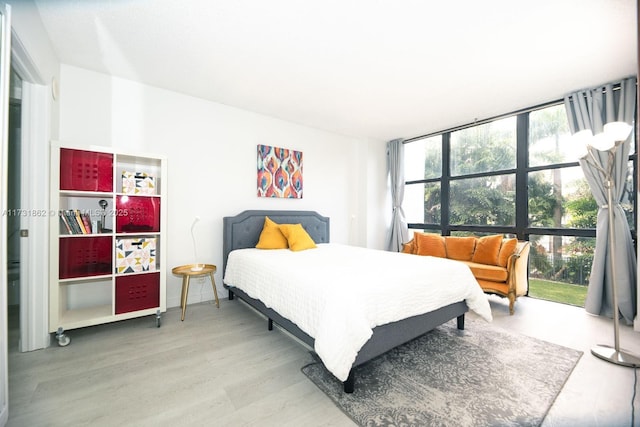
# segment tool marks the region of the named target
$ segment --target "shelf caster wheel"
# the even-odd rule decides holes
[[[71,338],[65,334],[63,328],[59,327],[57,332],[56,334],[56,338],[58,341],[58,345],[62,347],[64,347],[70,344],[71,340]]]
[[[156,315],[156,327],[159,328],[160,328],[161,324],[161,314],[160,310],[157,310]]]

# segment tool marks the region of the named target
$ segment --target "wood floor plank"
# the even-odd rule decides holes
[[[326,406],[326,398],[299,371],[309,360],[308,348],[278,329],[268,332],[266,320],[240,302],[223,300],[219,310],[207,302],[188,306],[185,322],[180,322],[180,309],[170,309],[163,316],[161,328],[156,328],[152,318],[144,318],[70,331],[72,342],[68,347],[53,347],[29,353],[10,352],[10,405],[9,426],[128,425],[211,425],[210,420],[218,420],[215,425],[267,425],[259,421],[265,417],[276,417],[286,407],[291,418],[307,416],[308,410],[291,406],[290,402],[298,401],[299,394],[291,389],[303,383],[332,415],[353,425],[333,404]]]
[[[72,341],[69,345],[19,354],[16,344],[9,347],[9,426],[176,426],[351,426],[356,425],[299,371],[309,360],[309,348],[278,328],[268,332],[266,320],[240,301],[221,300],[219,309],[209,302],[189,305],[184,322],[180,321],[180,308],[171,308],[162,317],[162,326],[156,329],[154,316],[70,331]],[[593,344],[611,341],[611,320],[587,315],[583,309],[519,297],[514,316],[510,316],[504,300],[490,298],[495,326],[571,347],[585,352],[543,423],[544,427],[587,425],[593,426],[630,425],[633,387],[640,396],[640,385],[634,382],[633,370],[609,364],[591,356],[588,350]],[[638,354],[640,350],[639,334],[628,327],[621,327],[621,339],[624,347]],[[640,402],[635,401],[635,424],[640,426]]]

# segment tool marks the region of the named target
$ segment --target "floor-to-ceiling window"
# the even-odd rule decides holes
[[[426,136],[408,140],[405,144],[405,196],[403,206],[410,229],[447,235],[481,235],[497,233],[512,234],[521,239],[531,241],[532,247],[529,260],[529,295],[582,306],[585,299],[595,244],[597,207],[577,160],[585,151],[570,138],[564,105],[559,101],[542,106]],[[633,147],[629,159],[629,172],[623,204],[635,240],[635,177],[636,151]]]

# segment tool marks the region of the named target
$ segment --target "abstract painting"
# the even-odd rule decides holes
[[[301,199],[303,195],[303,155],[301,151],[263,145],[257,145],[257,193],[259,197],[296,198]]]

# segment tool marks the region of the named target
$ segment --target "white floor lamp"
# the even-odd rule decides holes
[[[615,186],[613,176],[615,163],[615,154],[619,146],[625,142],[633,128],[625,122],[611,122],[604,125],[604,133],[594,136],[589,132],[581,131],[588,134],[587,146],[587,153],[583,158],[588,164],[598,170],[604,178],[604,185],[607,191],[609,237],[608,242],[609,259],[611,266],[611,293],[613,302],[614,346],[598,345],[592,348],[591,352],[594,356],[615,364],[635,368],[640,367],[640,357],[620,349],[619,338],[619,315],[617,289],[614,235],[615,226],[614,221],[614,202],[613,197]],[[608,158],[607,169],[603,168],[596,159],[594,150],[607,152]],[[585,134],[578,136],[585,139]]]

